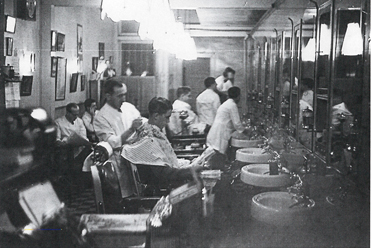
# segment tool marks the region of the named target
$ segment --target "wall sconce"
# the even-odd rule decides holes
[[[348,56],[352,56],[361,55],[363,52],[363,41],[361,29],[358,23],[348,23],[347,28],[342,46],[341,53],[343,55]]]

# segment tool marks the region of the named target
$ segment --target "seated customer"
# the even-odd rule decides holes
[[[71,156],[73,164],[72,170],[74,171],[75,176],[80,175],[81,169],[83,165],[83,162],[88,155],[91,151],[91,147],[86,134],[86,129],[84,125],[82,120],[78,117],[79,111],[79,106],[75,103],[69,103],[66,107],[66,115],[59,118],[54,121],[57,126],[57,146],[67,151],[71,149],[72,154],[65,156]],[[56,153],[57,161],[61,154]],[[62,150],[58,150],[57,152],[62,152]]]
[[[182,133],[182,120],[180,119],[180,115],[182,111],[183,111],[187,112],[188,117],[184,120],[187,124],[193,124],[198,123],[198,118],[197,116],[191,109],[190,103],[191,99],[191,88],[186,86],[182,86],[184,87],[179,87],[177,90],[177,96],[178,98],[174,101],[173,105],[173,109],[171,117],[170,116],[169,128],[173,134],[174,135],[178,135]]]
[[[94,118],[98,111],[97,110],[97,104],[95,100],[93,99],[88,99],[84,102],[85,110],[85,111],[82,117],[83,122],[85,127],[87,131],[87,135],[88,139],[92,142],[96,142],[99,140],[98,139],[95,134],[93,123]]]
[[[159,181],[159,184],[172,184],[173,186],[177,186],[181,184],[186,180],[192,180],[192,169],[196,171],[200,170],[204,167],[198,166],[190,167],[186,168],[182,168],[182,164],[179,163],[176,155],[170,143],[162,130],[167,124],[172,113],[172,106],[170,101],[161,97],[154,97],[149,103],[148,109],[149,111],[149,120],[137,129],[137,137],[131,145],[123,145],[122,156],[133,164],[148,165],[152,165],[152,171]]]

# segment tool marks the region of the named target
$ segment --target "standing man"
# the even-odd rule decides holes
[[[199,117],[199,121],[206,124],[206,131],[208,131],[212,125],[214,121],[217,111],[221,104],[220,103],[220,99],[218,95],[215,91],[216,91],[216,85],[217,85],[214,78],[213,77],[209,77],[204,80],[204,85],[205,83],[206,90],[201,93],[196,99],[196,104],[197,112]]]
[[[177,90],[177,98],[172,105],[173,109],[169,124],[169,129],[172,131],[173,135],[178,135],[182,133],[182,121],[180,117],[181,112],[187,112],[188,117],[184,120],[187,124],[193,124],[198,123],[198,116],[192,111],[190,103],[191,99],[191,88],[187,86],[182,86],[184,87],[179,87]]]
[[[222,104],[227,98],[227,93],[228,89],[234,86],[234,82],[235,72],[231,67],[226,67],[222,75],[216,78],[217,89],[219,92],[219,94],[221,102]]]
[[[84,102],[85,110],[85,111],[82,117],[83,122],[85,127],[87,131],[87,136],[89,140],[93,142],[97,141],[97,140],[94,129],[93,122],[94,119],[96,114],[97,114],[97,105],[95,100],[93,99],[88,99]]]
[[[207,139],[207,145],[211,147],[215,150],[222,154],[225,154],[228,147],[228,143],[230,138],[232,134],[235,130],[241,133],[246,132],[245,129],[240,120],[237,104],[240,100],[240,88],[236,87],[232,87],[228,89],[228,93],[229,99],[222,104],[217,111],[216,117],[214,122],[208,134]]]
[[[127,86],[113,79],[107,80],[104,85],[104,91],[107,101],[96,116],[93,122],[94,129],[99,140],[108,142],[114,150],[114,154],[111,158],[116,172],[118,176],[122,197],[127,197],[133,194],[133,190],[130,178],[130,172],[127,167],[125,167],[121,161],[120,152],[122,145],[126,143],[130,136],[134,134],[136,130],[142,123],[140,118],[140,114],[133,105],[129,103],[125,103],[127,91]]]

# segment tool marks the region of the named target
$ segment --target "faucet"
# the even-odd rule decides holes
[[[295,183],[291,186],[287,188],[288,192],[288,193],[293,194],[292,200],[293,198],[297,201],[288,208],[291,208],[300,205],[303,207],[309,207],[312,205],[312,201],[310,198],[310,187],[307,183],[303,181],[299,174],[298,174],[294,172],[290,172],[291,180],[295,179]]]

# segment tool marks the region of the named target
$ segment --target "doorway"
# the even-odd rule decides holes
[[[196,97],[205,89],[204,82],[205,78],[209,77],[210,75],[210,58],[197,58],[197,60],[187,61],[183,61],[183,80],[182,85],[191,87],[191,92],[192,100],[190,104],[191,104],[193,110],[196,111]]]

